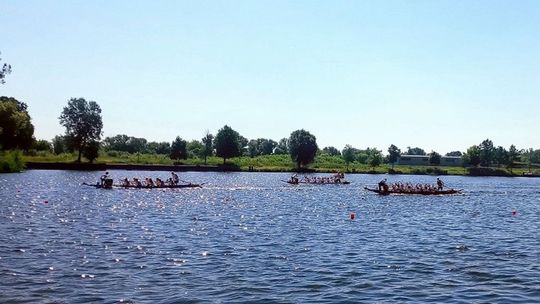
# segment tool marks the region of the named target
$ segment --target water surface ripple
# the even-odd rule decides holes
[[[394,196],[382,197],[363,191],[363,186],[375,184],[383,176],[371,175],[350,175],[351,185],[334,186],[290,185],[279,181],[288,178],[287,174],[253,173],[182,173],[181,179],[207,183],[203,189],[127,190],[101,190],[81,186],[82,182],[96,181],[98,172],[30,171],[19,174],[0,174],[0,303],[76,303],[89,302],[112,303],[235,303],[344,303],[349,302],[420,303],[540,303],[540,179],[444,177],[447,185],[465,190],[466,194],[455,196]],[[163,172],[111,171],[116,178],[139,176],[168,176]],[[390,181],[433,182],[433,176],[387,176]],[[350,220],[350,213],[355,213],[356,219]]]

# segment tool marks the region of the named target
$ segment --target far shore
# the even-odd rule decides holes
[[[251,166],[246,168],[240,167],[234,164],[216,165],[174,165],[152,164],[136,164],[114,163],[87,163],[65,162],[26,162],[26,169],[33,170],[65,170],[88,171],[122,170],[143,171],[164,171],[187,172],[191,171],[196,172],[285,172],[324,173],[335,173],[336,169],[329,169],[321,168],[297,170],[294,168],[260,168]],[[443,167],[436,167],[432,170],[415,170],[407,172],[402,172],[398,169],[395,170],[383,168],[368,170],[351,170],[353,171],[343,170],[348,174],[393,174],[416,175],[445,175],[468,176],[490,176],[513,177],[540,177],[540,174],[529,174],[525,171],[520,174],[509,174],[508,172],[489,168],[472,168],[458,172],[454,170],[447,170]]]

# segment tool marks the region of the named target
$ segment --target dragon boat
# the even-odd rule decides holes
[[[184,184],[176,184],[170,185],[168,184],[160,186],[143,186],[145,185],[140,186],[134,185],[112,184],[106,184],[108,183],[102,184],[98,183],[94,184],[83,183],[83,185],[93,187],[99,189],[111,189],[115,188],[134,189],[167,189],[190,188],[202,188],[203,184],[190,183]]]
[[[416,190],[416,189],[408,191],[404,190],[390,190],[390,189],[386,191],[372,188],[365,187],[364,189],[371,192],[377,193],[381,195],[389,195],[393,194],[398,195],[443,195],[462,194],[463,190],[450,189],[444,190],[429,191],[423,190]]]

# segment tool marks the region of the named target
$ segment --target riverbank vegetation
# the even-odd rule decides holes
[[[403,154],[397,146],[391,144],[385,156],[382,150],[372,147],[360,149],[348,144],[341,150],[331,146],[319,148],[315,135],[303,129],[292,131],[289,137],[285,137],[277,141],[265,138],[247,139],[227,124],[214,135],[207,130],[201,140],[185,140],[179,136],[170,142],[157,142],[122,134],[101,139],[103,126],[100,106],[94,101],[87,102],[84,98],[71,98],[60,113],[59,122],[66,130],[65,135],[57,135],[50,142],[46,140],[36,140],[33,135],[34,131],[27,105],[11,97],[0,97],[0,144],[2,172],[21,171],[25,162],[50,162],[65,163],[86,161],[99,163],[181,165],[225,165],[242,170],[257,171],[342,172],[361,173],[418,174],[446,175],[444,174],[516,176],[527,172],[533,175],[540,174],[540,150],[528,149],[517,149],[513,144],[507,149],[501,146],[495,146],[491,140],[487,139],[463,152],[454,150],[445,156],[460,157],[462,165],[457,167],[441,166],[441,154],[435,151],[428,153],[419,147],[409,148]],[[398,162],[403,155],[423,155],[429,158],[423,166],[403,165]]]
[[[17,150],[12,151],[0,151],[0,173],[6,173],[21,172],[24,168],[24,163],[22,153]]]

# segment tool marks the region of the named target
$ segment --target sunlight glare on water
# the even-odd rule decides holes
[[[539,257],[540,179],[500,178],[443,177],[449,187],[465,189],[465,195],[443,196],[381,196],[363,191],[365,185],[373,185],[382,177],[375,175],[348,175],[351,185],[289,185],[282,182],[289,175],[277,173],[182,173],[182,179],[205,184],[203,188],[185,189],[122,189],[104,190],[81,186],[83,182],[93,183],[99,176],[98,172],[31,171],[0,175],[0,302],[173,302],[177,301],[230,302],[427,302],[436,303],[447,302],[528,303],[539,302],[540,270]],[[113,177],[138,176],[166,177],[166,172],[111,171]],[[433,182],[434,176],[386,176],[390,181]]]

